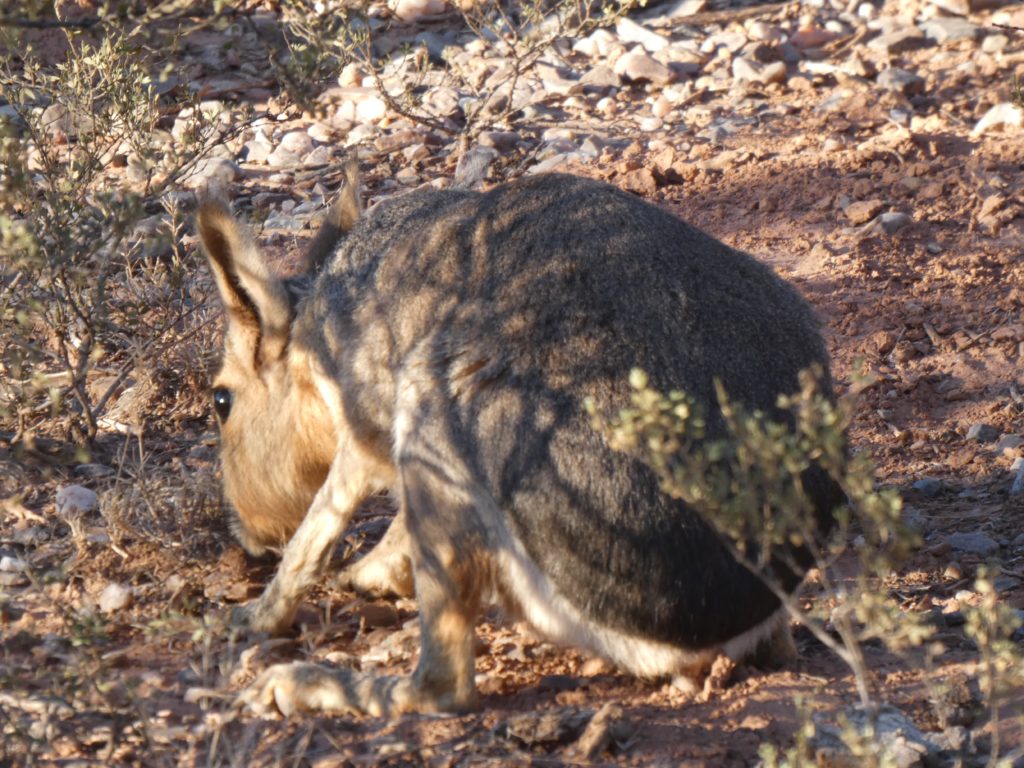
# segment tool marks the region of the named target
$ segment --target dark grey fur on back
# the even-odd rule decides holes
[[[716,377],[734,400],[776,415],[776,396],[798,390],[798,372],[816,363],[828,374],[827,357],[812,312],[796,291],[756,260],[724,245],[668,213],[605,184],[564,175],[542,175],[514,182],[491,193],[416,192],[379,207],[356,223],[299,307],[294,334],[307,339],[309,349],[324,350],[320,364],[341,386],[346,419],[391,452],[398,380],[409,364],[425,365],[444,391],[444,405],[422,409],[418,428],[425,438],[453,448],[505,513],[507,526],[556,587],[578,610],[598,623],[688,648],[704,648],[734,637],[768,617],[779,604],[760,580],[735,562],[707,524],[683,504],[663,496],[651,471],[630,457],[610,450],[583,409],[588,396],[608,415],[627,404],[629,370],[641,367],[659,390],[682,389],[710,407]],[[841,496],[819,472],[806,477],[826,524]],[[799,577],[782,572],[788,589]],[[711,419],[711,434],[721,430],[720,420]]]

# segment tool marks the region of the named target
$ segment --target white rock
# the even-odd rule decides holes
[[[339,75],[337,83],[341,86],[360,86],[366,74],[363,68],[358,64],[354,62],[350,62],[344,66]]]
[[[332,142],[334,138],[334,129],[330,126],[322,122],[315,122],[307,130],[308,135],[315,141],[326,144]]]
[[[455,186],[470,189],[481,183],[485,180],[490,166],[499,154],[495,149],[488,147],[475,146],[461,155],[454,173],[453,182]]]
[[[188,107],[181,110],[175,119],[171,129],[172,137],[178,140],[183,139],[187,133],[195,128],[197,124],[197,120],[195,117],[195,109]]]
[[[680,0],[668,6],[662,10],[661,16],[665,18],[683,18],[697,14],[706,9],[707,5],[706,0]]]
[[[131,588],[117,583],[110,583],[103,591],[99,597],[98,604],[101,611],[108,614],[123,610],[131,605],[133,597],[133,593]]]
[[[529,175],[551,172],[562,166],[571,162],[580,163],[586,162],[586,158],[578,152],[569,152],[571,153],[556,154],[543,160],[535,165],[527,169],[526,173]]]
[[[372,97],[359,103],[356,109],[356,119],[363,122],[377,122],[385,116],[387,109],[385,102],[380,97]]]
[[[621,45],[617,37],[605,29],[598,29],[590,35],[577,41],[573,46],[573,50],[587,56],[594,57],[604,57],[608,56],[612,49]]]
[[[346,131],[351,128],[351,124],[356,122],[356,102],[351,100],[342,102],[338,105],[334,115],[331,116],[330,121],[333,128],[340,130],[344,126]]]
[[[1010,495],[1014,496],[1018,496],[1024,493],[1024,463],[1019,457],[1014,463],[1021,462],[1016,468],[1016,474],[1010,490]]]
[[[641,119],[638,124],[640,129],[645,132],[650,132],[658,130],[663,127],[663,121],[660,117],[652,116],[650,117],[646,117]]]
[[[661,50],[670,43],[666,38],[640,25],[628,18],[622,18],[617,22],[616,29],[620,39],[626,42],[639,44],[652,53]]]
[[[303,165],[312,166],[327,165],[331,163],[333,159],[331,151],[327,146],[321,146],[314,149],[302,158]]]
[[[375,125],[365,123],[355,126],[347,135],[345,141],[345,146],[347,147],[356,145],[375,136],[379,130]]]
[[[664,118],[673,110],[673,104],[663,95],[658,97],[652,106],[652,112],[655,117]]]
[[[995,129],[1000,128],[1004,130],[1008,127],[1013,128],[1021,128],[1024,124],[1024,109],[1010,102],[1006,102],[992,106],[978,122],[972,131],[972,136],[977,136]]]
[[[277,168],[292,166],[298,163],[300,159],[300,155],[289,151],[282,147],[278,147],[266,157],[266,162],[269,166]]]
[[[424,96],[423,101],[423,105],[431,114],[439,116],[451,116],[456,114],[460,111],[459,102],[459,94],[454,88],[446,87],[430,89]]]
[[[720,48],[724,48],[732,53],[736,53],[747,44],[748,40],[745,34],[731,30],[726,30],[714,34],[705,39],[700,48],[700,53],[711,53]]]
[[[265,163],[267,159],[273,150],[272,145],[265,141],[258,138],[250,141],[245,144],[246,153],[245,162],[250,163]]]
[[[438,15],[445,12],[447,3],[443,0],[391,0],[388,4],[397,19],[402,21],[409,22],[425,17]]]
[[[282,213],[272,212],[264,221],[264,227],[269,230],[282,230],[297,231],[303,229],[305,225],[303,220]]]
[[[234,162],[226,158],[212,157],[200,161],[196,166],[194,171],[185,181],[186,186],[192,188],[202,185],[207,185],[211,183],[230,184],[242,176],[241,168]]]
[[[577,135],[576,131],[570,128],[556,127],[545,129],[541,136],[541,140],[546,143],[552,143],[562,141],[573,143],[577,139]]]
[[[297,130],[288,132],[282,136],[279,142],[279,147],[291,153],[298,155],[303,155],[311,151],[314,147],[313,141],[306,131]]]
[[[894,234],[905,227],[913,223],[912,217],[905,213],[896,211],[880,214],[873,223],[886,234]]]
[[[420,181],[419,175],[414,166],[405,166],[397,171],[393,178],[400,185],[409,187],[418,185]]]
[[[581,87],[578,78],[573,77],[571,72],[562,68],[540,63],[534,68],[541,80],[542,87],[546,92],[558,95],[567,95]]]
[[[64,517],[90,512],[98,507],[98,497],[96,493],[89,489],[79,485],[71,485],[61,488],[56,495],[56,503],[58,514]]]
[[[218,119],[225,115],[225,108],[223,102],[216,100],[204,100],[199,105],[199,112],[208,120]]]
[[[665,85],[671,82],[673,78],[671,70],[647,54],[635,52],[630,52],[620,57],[615,63],[613,71],[619,76],[631,81],[648,81],[660,85]]]
[[[25,562],[15,557],[7,556],[3,556],[0,560],[0,572],[13,573],[21,572],[26,570],[27,566]]]
[[[481,146],[490,147],[501,153],[508,152],[515,148],[520,139],[519,134],[514,132],[493,130],[494,131],[482,131],[478,137],[478,141]]]
[[[42,124],[51,135],[61,131],[72,139],[82,133],[87,133],[95,129],[95,122],[92,116],[80,109],[69,111],[66,106],[58,102],[50,105],[43,111],[40,119]]]
[[[693,96],[694,88],[691,82],[683,82],[685,83],[666,88],[662,92],[662,96],[672,104],[677,105],[689,99]]]
[[[1008,36],[1001,34],[987,35],[982,42],[981,49],[984,53],[992,54],[1000,52],[1004,50],[1010,42]]]
[[[754,20],[747,28],[747,33],[751,40],[769,42],[780,42],[783,38],[783,33],[778,27],[759,20]]]
[[[739,82],[752,82],[764,84],[785,82],[787,75],[787,69],[784,62],[778,61],[764,64],[755,60],[740,57],[733,60],[732,73],[734,78]]]
[[[949,13],[961,16],[966,16],[974,11],[977,11],[982,4],[971,0],[930,0],[932,4],[940,8]]]

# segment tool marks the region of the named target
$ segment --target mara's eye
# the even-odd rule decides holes
[[[231,391],[225,388],[216,388],[212,392],[214,408],[221,422],[225,422],[230,412],[232,403],[232,395]]]

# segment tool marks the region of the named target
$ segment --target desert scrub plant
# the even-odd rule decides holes
[[[202,304],[179,239],[184,220],[175,190],[210,149],[225,139],[225,126],[195,108],[174,136],[164,128],[166,114],[179,113],[185,104],[169,104],[158,95],[159,67],[129,34],[110,23],[98,41],[69,32],[66,58],[50,67],[34,58],[31,47],[19,47],[18,31],[7,30],[0,46],[0,101],[6,108],[0,122],[0,330],[1,360],[0,418],[13,427],[7,438],[16,443],[48,420],[78,445],[90,445],[114,394],[168,346],[169,336],[187,334],[195,328],[195,308]]]
[[[1000,759],[1001,724],[1006,706],[1015,707],[1016,721],[1024,728],[1024,702],[1019,698],[1024,686],[1024,652],[1014,638],[1024,624],[1020,612],[1000,601],[993,579],[987,568],[980,568],[973,588],[980,598],[977,605],[965,607],[965,635],[977,646],[979,657],[978,682],[989,714],[990,752],[989,767],[1015,764],[1024,757],[1024,748],[1019,747],[1014,755]]]
[[[920,542],[916,532],[902,521],[900,496],[894,491],[876,489],[873,466],[866,455],[849,452],[846,436],[857,396],[852,393],[834,401],[820,392],[821,371],[803,371],[798,393],[779,395],[775,416],[745,409],[716,383],[718,414],[707,414],[685,392],[663,394],[652,389],[642,370],[631,373],[631,404],[610,418],[588,406],[595,423],[615,448],[634,454],[656,471],[665,492],[686,502],[712,524],[740,562],[763,577],[789,614],[850,666],[862,708],[877,711],[879,693],[863,651],[865,641],[880,641],[896,653],[926,647],[934,629],[924,616],[903,612],[886,591],[886,580]],[[815,467],[829,475],[844,490],[848,502],[835,512],[836,525],[827,536],[820,535],[814,503],[804,488],[804,476]],[[797,573],[807,570],[807,559],[800,563],[793,552],[809,552],[815,578],[824,591],[823,612],[810,612],[771,575],[780,565]],[[709,431],[709,418],[720,418],[725,428]],[[858,380],[852,389],[857,392],[869,383]],[[880,753],[875,755],[874,764],[886,764]]]
[[[866,643],[876,643],[927,671],[924,681],[938,710],[941,706],[943,681],[933,679],[934,659],[944,651],[926,614],[902,610],[889,594],[888,581],[919,543],[919,536],[902,519],[900,498],[895,491],[876,489],[873,465],[865,454],[849,453],[846,437],[858,394],[871,381],[857,377],[848,394],[833,401],[819,392],[820,371],[803,371],[799,393],[779,396],[775,416],[744,409],[717,384],[718,407],[724,427],[709,438],[708,418],[687,394],[675,391],[666,395],[651,389],[643,371],[633,371],[631,405],[610,417],[588,408],[595,423],[615,448],[632,453],[655,469],[665,492],[687,502],[714,526],[738,560],[763,577],[791,615],[851,668],[860,700],[860,709],[840,719],[838,737],[858,765],[882,767],[900,764],[891,744],[878,736],[884,729],[879,718],[902,723],[900,714],[884,704],[863,651]],[[966,637],[978,648],[978,681],[988,713],[991,744],[988,750],[988,766],[1010,764],[1022,755],[1000,758],[999,729],[1001,714],[1024,686],[1024,656],[1014,638],[1022,623],[1020,613],[1000,601],[987,570],[980,569],[975,586],[979,604],[964,608]],[[814,579],[823,589],[822,611],[807,611],[770,576],[773,561],[800,568],[790,555],[794,547],[805,547],[813,554]],[[803,488],[802,477],[813,464],[829,474],[845,492],[848,502],[836,512],[836,528],[825,539],[815,533],[814,505]],[[768,744],[761,753],[763,765],[794,768],[819,764],[811,746],[816,727],[806,711],[794,746],[784,753]],[[938,720],[945,726],[945,713],[937,711]]]

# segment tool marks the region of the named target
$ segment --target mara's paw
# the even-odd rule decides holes
[[[279,635],[285,633],[291,625],[291,615],[282,615],[282,612],[269,610],[262,599],[242,605],[234,606],[229,615],[229,625],[244,632],[267,633],[274,635]]]
[[[365,714],[373,716],[388,716],[406,712],[423,710],[417,697],[410,678],[373,676],[346,669],[331,668],[309,663],[296,663],[272,665],[255,679],[236,699],[235,707],[261,717],[272,717],[278,714],[289,717],[302,712],[312,712],[338,714]]]
[[[350,565],[337,576],[336,583],[337,588],[352,590],[364,595],[376,597],[411,597],[415,591],[410,554],[410,543],[403,516],[392,522],[382,540],[360,559]]]
[[[373,558],[372,553],[366,557],[341,571],[334,580],[334,586],[341,590],[353,591],[364,596],[379,598],[413,597],[414,589],[411,566],[407,557],[399,556],[388,558]]]

